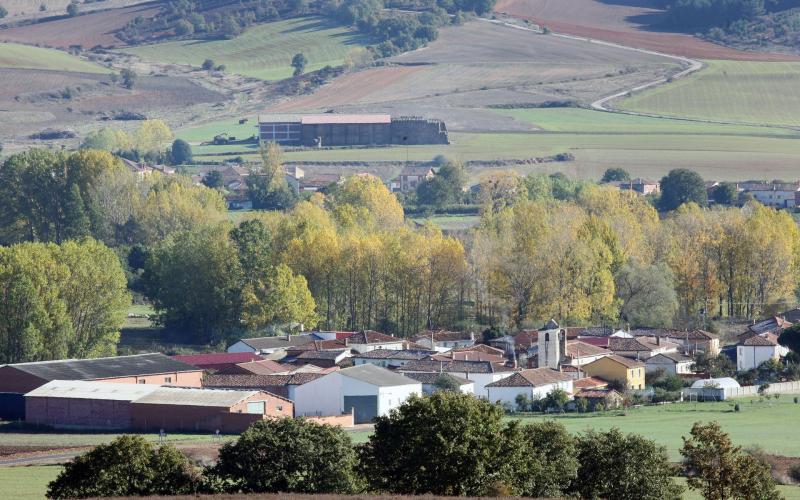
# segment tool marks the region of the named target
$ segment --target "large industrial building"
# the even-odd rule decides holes
[[[259,120],[259,137],[262,142],[273,142],[286,146],[327,147],[332,146],[410,145],[431,144],[449,144],[445,123],[440,120],[415,117],[400,117],[394,118],[387,114],[340,114],[326,113],[318,115],[260,115]]]

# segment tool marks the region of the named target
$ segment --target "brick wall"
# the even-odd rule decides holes
[[[94,429],[122,429],[129,428],[131,423],[131,407],[129,402],[124,401],[97,400],[42,397],[27,397],[25,403],[25,419],[28,423],[58,427]]]
[[[309,420],[322,424],[326,424],[338,426],[345,427],[345,428],[354,427],[354,416],[352,412],[338,416],[303,417]]]
[[[31,391],[47,383],[47,381],[29,374],[10,366],[0,367],[0,392],[7,393],[14,393],[23,394]]]

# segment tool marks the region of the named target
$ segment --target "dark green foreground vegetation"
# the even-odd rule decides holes
[[[636,434],[625,434],[616,429],[572,435],[558,422],[544,421],[529,425],[504,421],[502,408],[460,393],[441,391],[427,398],[413,397],[389,416],[377,418],[375,431],[366,443],[354,446],[343,429],[300,420],[282,419],[255,423],[236,441],[222,446],[217,464],[200,471],[171,446],[154,447],[140,437],[124,436],[72,461],[49,487],[48,497],[57,498],[213,492],[246,493],[259,492],[421,494],[468,496],[527,496],[634,499],[678,499],[684,489],[672,478],[681,471],[669,462],[665,449]],[[695,424],[682,448],[689,487],[699,490],[705,498],[780,499],[767,465],[733,446],[717,424]],[[103,469],[103,477],[98,480],[97,471]]]

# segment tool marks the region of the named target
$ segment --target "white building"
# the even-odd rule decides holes
[[[475,334],[472,332],[458,332],[439,330],[441,331],[427,331],[421,332],[413,338],[414,342],[427,348],[439,352],[445,352],[453,349],[469,347],[475,345]]]
[[[460,391],[465,394],[469,394],[474,395],[474,382],[449,374],[431,373],[406,373],[405,376],[421,383],[423,394],[429,395],[439,390],[437,383],[440,378],[444,377],[455,382],[458,386]]]
[[[435,352],[426,350],[406,350],[384,349],[375,349],[367,352],[354,354],[352,358],[354,365],[371,364],[381,367],[388,368],[394,368],[403,366],[409,363],[426,359],[430,357]]]
[[[355,424],[371,422],[376,416],[383,416],[406,401],[413,394],[422,395],[421,383],[394,372],[369,364],[364,364],[333,372],[296,388],[294,392],[295,416],[338,415],[353,410]]]
[[[477,397],[487,398],[486,385],[487,385],[510,376],[517,370],[504,365],[487,361],[443,361],[425,360],[411,363],[396,369],[399,373],[445,373],[474,382],[474,392]]]
[[[357,353],[365,353],[376,349],[397,350],[402,350],[406,344],[403,339],[370,330],[365,331],[357,332],[343,339],[346,347]]]
[[[740,341],[737,345],[737,371],[745,371],[756,368],[762,363],[771,359],[779,359],[787,355],[790,350],[778,344],[776,334],[768,333],[763,335],[754,335]]]
[[[693,363],[693,359],[678,353],[660,353],[645,360],[645,367],[646,373],[654,372],[662,369],[669,374],[692,374],[691,368]]]
[[[494,402],[498,401],[505,405],[516,406],[516,399],[518,395],[523,395],[529,399],[541,399],[554,389],[560,389],[571,395],[573,391],[573,377],[567,374],[559,372],[550,368],[539,368],[523,370],[499,381],[486,385],[489,401]]]

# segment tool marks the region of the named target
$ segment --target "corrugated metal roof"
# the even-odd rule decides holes
[[[159,353],[88,359],[75,359],[37,362],[13,364],[9,366],[45,380],[92,380],[134,376],[150,375],[166,373],[198,371],[197,367],[178,361]]]
[[[391,123],[391,116],[387,114],[336,114],[331,113],[327,114],[301,116],[301,123],[304,125],[333,124],[387,124]]]
[[[186,355],[176,355],[172,356],[173,359],[193,365],[201,367],[207,365],[244,363],[263,359],[262,357],[250,352],[226,353],[209,353]]]
[[[160,387],[154,391],[136,400],[135,404],[153,404],[199,406],[210,407],[223,407],[228,408],[253,395],[258,393],[258,391],[250,391],[211,389],[196,389],[165,387]]]
[[[26,394],[25,397],[46,397],[76,399],[110,400],[117,401],[133,401],[152,393],[161,387],[156,385],[112,383],[69,380],[56,380],[48,383]]]
[[[301,119],[300,115],[290,114],[263,114],[258,116],[259,123],[300,123]]]
[[[384,387],[407,385],[420,383],[402,375],[371,364],[363,364],[340,370],[337,372],[344,376],[351,378],[377,386]]]

